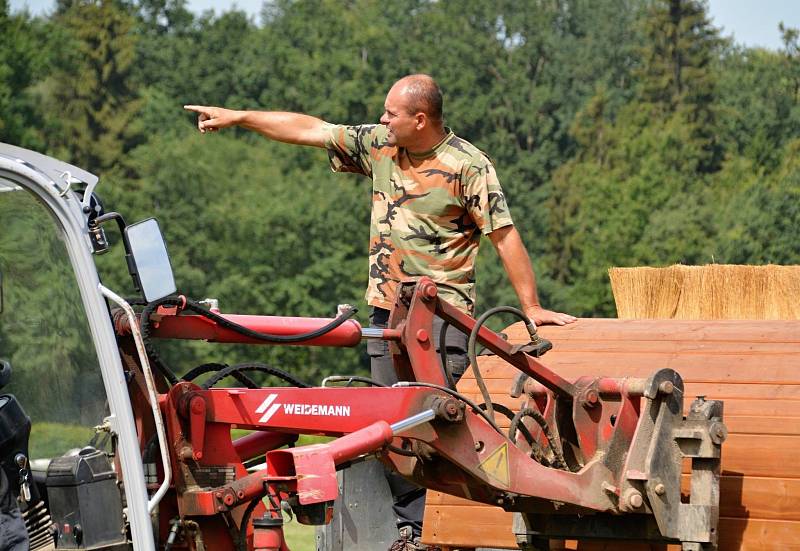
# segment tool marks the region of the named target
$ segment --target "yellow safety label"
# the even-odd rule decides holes
[[[510,473],[508,455],[508,443],[506,442],[499,447],[486,457],[486,459],[479,464],[479,468],[485,472],[493,479],[505,486],[510,486]]]

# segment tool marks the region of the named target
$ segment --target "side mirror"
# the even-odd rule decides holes
[[[172,270],[165,243],[158,224],[154,217],[125,227],[124,238],[129,246],[128,264],[129,270],[133,278],[135,287],[143,293],[145,300],[149,303],[175,293],[176,289]]]

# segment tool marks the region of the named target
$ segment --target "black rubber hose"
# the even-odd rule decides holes
[[[500,413],[506,417],[512,422],[515,416],[515,412],[509,408],[502,404],[494,404],[495,408],[495,411]],[[528,443],[532,445],[535,443],[535,439],[524,424],[519,425],[519,430],[523,435]],[[479,407],[485,410],[486,404],[480,404]],[[514,441],[509,432],[509,438]]]
[[[454,390],[456,389],[456,382],[449,368],[447,357],[446,337],[447,331],[450,325],[448,321],[444,321],[441,328],[439,338],[439,347],[440,359],[445,376],[449,387]]]
[[[181,306],[213,321],[223,327],[252,338],[266,342],[277,343],[288,343],[299,342],[319,337],[331,331],[345,322],[357,312],[357,308],[351,308],[323,327],[314,331],[303,334],[293,335],[272,335],[255,331],[230,321],[219,315],[209,311],[198,303],[189,299],[172,296],[149,303],[143,310],[141,316],[141,330],[146,351],[156,369],[173,385],[178,382],[178,378],[164,363],[152,345],[150,318],[159,306]]]
[[[266,342],[277,343],[291,343],[300,342],[313,339],[321,336],[333,330],[341,325],[353,316],[357,312],[356,308],[352,307],[346,310],[336,318],[324,326],[318,329],[307,333],[292,335],[276,335],[258,332],[228,320],[222,316],[206,309],[196,302],[186,299],[185,309],[190,310],[213,321],[222,327],[232,330],[242,335]]]
[[[519,426],[524,417],[530,417],[540,425],[548,441],[548,444],[554,456],[554,460],[553,465],[557,468],[567,469],[567,464],[560,446],[555,436],[552,432],[544,416],[537,410],[530,408],[523,408],[513,417],[509,430],[508,437],[513,441]]]
[[[346,387],[350,387],[352,382],[358,382],[370,385],[376,387],[387,387],[387,385],[378,382],[370,378],[362,376],[352,375],[342,375],[338,376],[335,375],[326,377],[323,381],[326,382],[347,382]]]
[[[180,378],[185,381],[192,381],[199,376],[212,371],[216,371],[218,372],[228,367],[228,364],[212,363],[206,363],[194,368]],[[230,374],[248,388],[255,389],[261,387],[258,384],[245,374],[239,371],[235,371]]]
[[[249,503],[242,516],[239,529],[239,538],[237,544],[238,551],[248,551],[247,546],[246,538],[247,526],[251,516],[256,506],[261,502],[261,497],[254,499]]]
[[[150,318],[152,314],[158,307],[168,305],[177,306],[183,303],[178,297],[166,297],[166,298],[155,301],[145,306],[140,317],[141,331],[143,341],[147,355],[150,360],[159,373],[167,379],[172,386],[178,383],[178,378],[163,362],[152,344]]]
[[[226,367],[218,372],[202,384],[202,388],[207,389],[213,387],[216,383],[235,372],[248,371],[256,371],[275,376],[299,388],[311,388],[312,386],[305,382],[278,368],[271,367],[267,365],[258,363],[245,363]]]
[[[500,306],[491,309],[482,314],[476,321],[475,325],[470,333],[468,343],[468,355],[473,372],[480,391],[486,404],[489,416],[494,420],[494,410],[490,395],[478,367],[475,350],[478,334],[480,329],[490,317],[499,313],[510,313],[518,317],[528,326],[532,324],[531,320],[522,312],[515,308],[508,306]],[[531,327],[529,327],[529,334],[531,331]]]

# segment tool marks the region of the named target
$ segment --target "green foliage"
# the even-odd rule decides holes
[[[193,298],[216,297],[225,312],[329,317],[340,302],[361,306],[360,322],[368,321],[362,295],[366,282],[370,182],[360,177],[329,173],[324,152],[271,143],[240,129],[201,137],[183,103],[212,103],[230,107],[309,112],[332,122],[374,122],[380,117],[385,91],[397,77],[413,72],[432,72],[444,89],[447,123],[494,158],[515,220],[533,257],[543,304],[582,315],[614,315],[606,272],[614,265],[722,262],[797,262],[798,136],[800,132],[800,59],[797,30],[781,27],[785,48],[780,52],[734,47],[718,37],[701,0],[489,1],[274,0],[265,4],[259,25],[239,10],[197,16],[186,9],[186,0],[61,0],[51,17],[10,16],[6,2],[0,3],[0,139],[45,150],[104,175],[99,191],[109,209],[121,211],[129,221],[157,215],[167,238],[179,288]],[[179,374],[202,362],[263,361],[317,382],[323,375],[367,370],[364,349],[347,350],[230,346],[164,341],[158,348]],[[492,247],[483,246],[478,263],[479,310],[517,300]],[[105,283],[126,294],[133,294],[117,236],[109,229],[113,251],[97,260]],[[64,318],[64,355],[77,354],[72,318]],[[18,269],[33,281],[55,275],[47,270],[38,275],[24,258]],[[24,227],[7,232],[5,255],[23,255],[13,240]],[[37,353],[35,335],[29,331],[14,344]],[[29,293],[31,306],[53,300],[43,288]]]
[[[48,145],[55,154],[76,164],[101,173],[120,163],[124,155],[139,140],[135,117],[140,104],[130,78],[135,60],[135,43],[131,33],[134,21],[126,6],[112,0],[76,0],[61,3],[54,19],[58,47],[53,72],[42,84],[43,103],[48,125]]]

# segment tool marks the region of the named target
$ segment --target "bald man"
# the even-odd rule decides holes
[[[387,95],[379,125],[338,126],[309,115],[281,112],[235,111],[221,108],[191,105],[185,108],[199,113],[198,129],[205,134],[235,125],[252,130],[272,140],[327,149],[333,171],[357,173],[371,178],[373,187],[369,256],[369,282],[365,300],[372,307],[371,322],[374,327],[385,327],[401,281],[429,275],[439,285],[440,297],[472,316],[475,308],[475,264],[481,235],[486,235],[495,247],[526,315],[536,323],[564,325],[576,321],[575,317],[543,308],[538,299],[535,277],[527,251],[513,222],[493,165],[485,154],[444,126],[442,92],[432,77],[422,74],[405,76],[393,85]],[[396,475],[389,477],[401,537],[391,550],[426,549],[418,541],[421,531],[425,492]],[[367,348],[371,358],[372,378],[389,386],[397,381],[386,342],[369,340]],[[466,336],[451,330],[447,337],[448,368],[456,381],[467,367]],[[442,322],[438,319],[434,330],[437,335]]]

